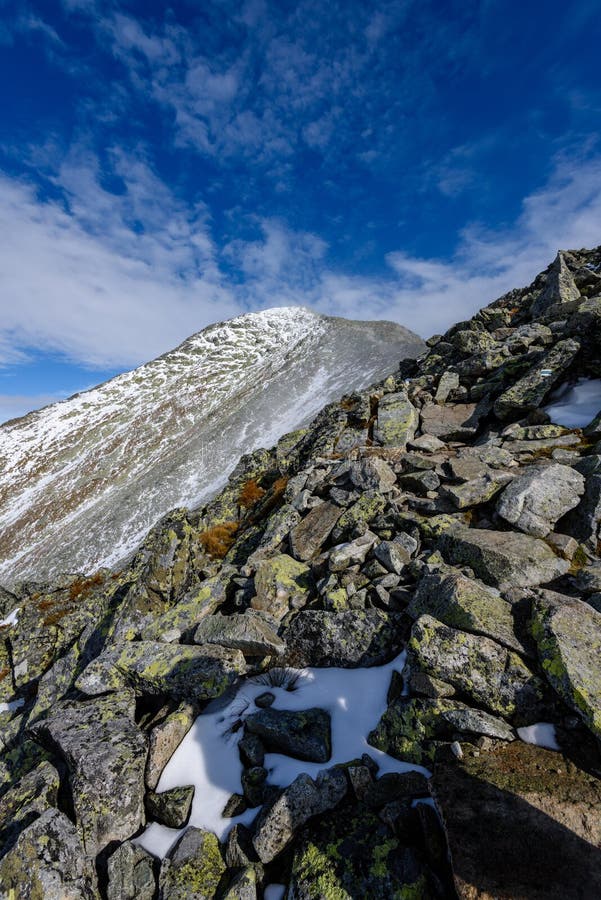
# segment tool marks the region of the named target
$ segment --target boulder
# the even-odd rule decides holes
[[[317,555],[326,542],[330,534],[341,514],[340,509],[336,504],[327,501],[312,509],[291,531],[289,536],[291,551],[296,560],[306,561]]]
[[[257,900],[258,895],[257,891],[258,883],[260,877],[257,873],[257,867],[253,866],[246,866],[235,874],[224,893],[220,894],[220,900]]]
[[[178,708],[151,730],[149,737],[149,747],[145,775],[145,783],[149,789],[155,789],[165,766],[193,724],[200,710],[193,704],[186,702],[180,704]]]
[[[308,600],[311,583],[309,567],[286,554],[279,554],[259,562],[255,576],[255,585],[256,595],[251,601],[252,609],[267,613],[279,622],[291,609],[300,609]]]
[[[107,872],[108,881],[106,890],[107,900],[154,900],[156,894],[155,859],[141,847],[129,841],[124,841],[108,859]]]
[[[553,463],[529,466],[522,470],[505,489],[497,503],[496,509],[499,515],[525,533],[538,537],[544,537],[552,531],[555,524],[561,517],[579,504],[585,485],[584,477],[577,471],[567,466]]]
[[[492,471],[475,479],[466,481],[459,485],[445,485],[441,493],[449,499],[456,508],[461,510],[485,503],[492,499],[513,477],[513,475]]]
[[[380,665],[396,656],[400,651],[402,644],[400,628],[400,616],[373,609],[367,610],[351,609],[338,612],[319,610],[305,610],[296,615],[284,633],[287,645],[286,661],[290,666],[301,667],[306,666],[351,668]]]
[[[148,818],[158,822],[170,828],[179,829],[185,827],[190,816],[195,791],[193,784],[188,786],[176,787],[162,792],[148,791],[145,798],[145,804]]]
[[[134,704],[129,697],[110,696],[69,704],[55,710],[52,716],[34,726],[36,737],[65,761],[68,770],[71,799],[77,826],[87,855],[93,858],[113,841],[123,841],[136,832],[144,822],[144,774],[147,752],[147,740],[134,721]]]
[[[429,615],[423,615],[414,623],[408,647],[410,654],[408,666],[417,668],[456,687],[461,693],[492,712],[507,717],[517,716],[521,718],[535,713],[543,697],[543,684],[538,677],[531,672],[517,655],[489,638],[472,634],[444,625]]]
[[[198,644],[215,644],[230,649],[239,650],[246,656],[258,656],[279,655],[285,651],[285,644],[270,625],[265,617],[253,609],[249,609],[242,614],[233,614],[226,616],[217,613],[204,619],[197,628],[194,635],[194,642]]]
[[[331,755],[331,724],[329,712],[316,708],[299,711],[291,711],[268,708],[246,716],[244,720],[246,730],[251,734],[257,735],[268,752],[282,753],[298,759],[314,762],[327,762]]]
[[[531,626],[543,670],[549,682],[566,703],[575,710],[595,736],[601,739],[601,614],[590,605],[574,599],[564,598],[538,597],[534,603]]]
[[[342,512],[331,534],[333,543],[337,544],[344,540],[351,540],[364,534],[368,529],[371,522],[386,508],[387,500],[382,494],[369,492],[364,494],[352,505]]]
[[[342,816],[332,813],[309,825],[303,831],[295,848],[288,892],[296,900],[314,900],[318,898],[389,898],[425,898],[433,896],[430,889],[427,871],[422,860],[413,849],[408,848],[375,813],[360,807],[352,807]]]
[[[311,818],[336,807],[345,796],[348,789],[347,780],[342,770],[337,768],[321,771],[314,781],[308,774],[301,774],[286,788],[278,795],[274,801],[261,811],[255,824],[252,844],[262,863],[269,863],[289,844],[298,830]]]
[[[159,900],[213,900],[226,867],[221,854],[219,842],[213,833],[189,826],[162,863],[159,878]]]
[[[67,817],[57,809],[48,809],[21,833],[15,844],[0,860],[0,884],[4,898],[24,900],[96,900],[98,894],[93,864],[86,855],[75,827]]]
[[[458,759],[449,752],[440,752],[434,765],[431,789],[446,831],[457,894],[460,900],[503,898],[527,898],[531,900],[580,900],[601,895],[601,780],[579,769],[563,755],[516,740],[514,743],[497,746],[487,753],[479,753],[467,745],[462,746],[462,758]]]
[[[448,626],[489,637],[503,645],[518,652],[524,652],[524,642],[516,634],[515,610],[512,605],[502,598],[496,589],[489,587],[473,578],[468,578],[456,569],[445,567],[441,571],[428,574],[421,578],[407,610],[408,614],[415,619],[426,613]]]
[[[411,555],[407,548],[397,540],[392,541],[383,541],[375,548],[374,555],[377,560],[381,563],[388,572],[400,575],[405,567],[411,560]]]
[[[374,490],[383,493],[389,492],[394,488],[396,481],[396,474],[388,463],[377,457],[370,457],[351,463],[349,473],[350,481],[358,491]]]
[[[369,531],[353,541],[335,546],[330,552],[329,557],[329,569],[333,572],[338,572],[354,565],[359,565],[364,562],[369,552],[378,539],[376,535]]]
[[[117,643],[106,650],[85,669],[76,682],[77,688],[90,696],[129,686],[138,696],[166,694],[176,699],[194,702],[219,696],[247,669],[241,651],[225,649],[216,645],[195,646],[143,641]]]
[[[398,759],[412,764],[427,765],[431,762],[440,743],[454,741],[458,733],[474,740],[481,735],[508,741],[514,740],[515,734],[512,728],[501,719],[479,710],[471,709],[458,701],[439,698],[399,698],[390,704],[376,727],[368,736],[368,744]]]
[[[593,552],[597,552],[601,519],[601,474],[596,473],[587,475],[585,493],[577,507],[572,510],[562,519],[561,530],[569,534],[581,542],[586,544]]]
[[[580,293],[571,272],[566,263],[563,252],[559,251],[547,274],[545,285],[534,301],[531,308],[531,314],[533,318],[543,315],[549,308],[558,304],[570,303],[580,298]]]
[[[479,529],[456,525],[446,529],[439,539],[438,546],[445,557],[452,565],[468,565],[482,581],[503,590],[513,587],[528,587],[547,583],[567,572],[570,565],[568,561],[558,557],[546,543],[529,535],[485,529]]]
[[[191,636],[198,623],[211,614],[225,601],[227,587],[233,570],[228,567],[218,575],[208,579],[197,588],[184,596],[177,604],[145,626],[141,633],[142,639],[146,641],[158,641],[178,642],[182,637]]]
[[[559,342],[548,352],[521,378],[503,393],[495,402],[494,411],[498,418],[504,421],[513,418],[521,418],[527,413],[540,407],[547,396],[576,358],[581,346],[578,340],[571,338]],[[550,376],[544,373],[551,371]]]
[[[381,445],[404,448],[409,440],[413,439],[420,418],[417,411],[409,399],[405,390],[400,392],[388,394],[380,399],[378,407],[377,419],[374,431],[374,440]]]
[[[422,432],[444,440],[461,440],[474,436],[478,427],[477,405],[472,403],[440,405],[433,403],[423,406],[420,413]]]
[[[25,775],[0,798],[0,855],[4,854],[14,843],[22,830],[47,810],[57,806],[57,800],[60,783],[59,773],[49,761],[42,761],[39,765]]]

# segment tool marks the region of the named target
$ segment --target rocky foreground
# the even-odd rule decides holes
[[[428,341],[429,351],[370,390],[346,396],[324,408],[310,426],[242,459],[221,494],[201,511],[174,510],[150,533],[129,567],[41,584],[23,583],[1,594],[0,703],[0,890],[24,898],[261,898],[264,884],[283,883],[289,900],[360,898],[592,898],[601,896],[601,414],[582,430],[554,426],[542,408],[554,388],[577,378],[601,378],[601,253],[600,249],[564,253],[526,289],[512,291],[473,318]],[[289,666],[373,667],[394,658],[406,646],[407,666],[391,680],[388,709],[368,738],[372,746],[431,771],[381,775],[370,755],[329,768],[328,715],[321,709],[291,714],[271,708],[268,691],[240,723],[241,786],[228,805],[228,815],[259,806],[252,826],[235,825],[223,845],[209,832],[189,826],[163,861],[131,842],[151,820],[181,829],[189,818],[192,788],[155,791],[162,770],[203,707],[246,675]],[[325,764],[316,780],[302,774],[286,789],[271,787],[263,756],[272,750]],[[557,751],[520,741],[517,730],[543,722],[553,725]]]

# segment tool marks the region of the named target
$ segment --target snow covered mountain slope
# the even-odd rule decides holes
[[[403,357],[418,355],[425,346],[419,337],[391,322],[358,322],[318,315],[305,308],[281,308],[245,315],[202,330],[168,354],[93,389],[0,426],[0,579],[8,585],[18,579],[46,579],[62,571],[89,571],[101,565],[113,566],[135,549],[151,526],[168,510],[180,505],[195,507],[218,490],[242,453],[273,445],[281,435],[308,421],[329,401],[387,375]]]

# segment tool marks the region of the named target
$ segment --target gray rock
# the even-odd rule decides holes
[[[258,881],[257,870],[255,866],[247,866],[235,874],[225,892],[220,895],[220,900],[257,900],[258,895],[257,890],[257,883]]]
[[[289,844],[297,830],[313,817],[333,808],[345,797],[348,789],[346,778],[342,770],[334,768],[320,772],[315,782],[309,775],[301,774],[290,785],[282,791],[272,804],[261,812],[255,825],[252,843],[262,863],[269,863]]]
[[[144,774],[147,752],[147,740],[134,722],[134,704],[129,697],[111,696],[76,703],[57,709],[51,717],[34,726],[35,736],[65,760],[69,773],[70,792],[77,825],[87,856],[94,857],[113,841],[123,841],[135,833],[144,822]]]
[[[226,616],[219,614],[212,615],[204,619],[197,628],[194,635],[194,642],[198,644],[217,644],[223,647],[240,651],[246,656],[258,656],[279,655],[285,651],[285,644],[261,614],[253,609],[249,609],[242,614],[233,614]]]
[[[580,349],[580,342],[571,338],[559,342],[535,365],[520,379],[503,393],[496,401],[494,407],[495,414],[503,421],[512,418],[521,418],[528,412],[536,409],[541,406],[544,400],[574,360]],[[546,371],[551,371],[551,376],[542,374]]]
[[[108,860],[107,872],[108,876],[107,893],[107,900],[154,900],[156,892],[156,880],[154,872],[155,859],[142,848],[126,840],[115,851]]]
[[[267,613],[279,622],[292,609],[298,609],[305,605],[308,599],[311,583],[309,567],[286,554],[279,554],[258,562],[255,578],[256,595],[251,601],[252,609]]]
[[[351,542],[348,542],[334,547],[329,554],[329,569],[333,572],[339,572],[351,566],[363,563],[372,547],[378,540],[377,536],[368,530],[365,534]]]
[[[401,650],[400,616],[373,609],[367,610],[351,609],[338,612],[319,610],[305,610],[296,615],[285,632],[287,647],[286,662],[296,667],[311,666],[356,668],[354,667],[380,665],[394,657]]]
[[[400,476],[398,482],[400,489],[415,493],[420,496],[425,496],[431,491],[436,491],[440,485],[440,480],[434,471],[430,470],[414,472]]]
[[[417,668],[456,687],[461,692],[492,712],[506,717],[530,715],[536,712],[543,697],[543,683],[530,671],[516,654],[488,638],[458,630],[442,624],[431,616],[423,615],[414,623],[408,648],[412,657],[408,661],[411,669]]]
[[[441,375],[434,399],[436,403],[443,405],[445,403],[450,393],[459,387],[459,375],[455,372],[446,371]]]
[[[501,597],[498,591],[472,578],[465,577],[459,570],[445,567],[441,571],[425,575],[418,583],[413,597],[406,611],[414,620],[425,614],[430,615],[448,626],[486,636],[518,652],[524,652],[524,643],[516,634],[513,606]]]
[[[395,574],[400,575],[406,565],[411,559],[411,555],[403,545],[396,541],[383,541],[375,548],[374,555],[377,560],[382,564],[387,571]]]
[[[596,561],[582,569],[577,574],[576,579],[576,583],[578,590],[585,594],[591,594],[601,591],[601,560]]]
[[[594,552],[596,552],[598,543],[601,519],[601,474],[594,473],[586,476],[586,483],[584,496],[577,507],[571,511],[562,519],[561,526],[562,531],[569,534],[581,542]]]
[[[408,446],[411,450],[423,451],[433,453],[445,449],[445,443],[433,435],[424,434],[409,441]]]
[[[286,504],[269,517],[257,549],[247,560],[250,565],[256,564],[258,560],[272,553],[279,548],[290,532],[301,520],[301,515],[292,505]]]
[[[374,490],[384,493],[388,493],[394,488],[396,481],[396,475],[392,468],[382,459],[375,457],[370,457],[351,463],[349,474],[353,486],[359,491]]]
[[[292,530],[289,535],[291,551],[295,559],[305,561],[317,555],[327,540],[341,514],[340,508],[336,505],[327,501],[312,509]]]
[[[565,573],[569,568],[569,562],[556,556],[546,543],[529,535],[456,526],[444,532],[439,540],[439,548],[451,564],[469,566],[480,579],[503,590],[513,587],[527,587],[546,583]]]
[[[219,696],[247,669],[241,651],[226,649],[216,645],[195,646],[185,645],[175,645],[159,642],[138,641],[115,644],[105,651],[87,667],[77,680],[76,685],[84,694],[93,695],[129,686],[139,695],[157,695],[166,694],[176,699],[194,702]]]
[[[0,861],[0,884],[4,897],[22,900],[95,900],[98,896],[93,866],[87,857],[75,827],[65,815],[56,809],[49,809],[23,831],[15,844]]]
[[[31,771],[25,774],[17,783],[12,785],[0,799],[0,849],[0,856],[4,854],[15,841],[23,829],[47,810],[57,806],[57,797],[60,783],[59,773],[49,761],[43,761]]]
[[[571,272],[566,263],[563,253],[559,251],[548,272],[545,286],[534,302],[531,309],[531,316],[535,318],[545,313],[548,309],[556,304],[568,303],[580,299],[580,292],[575,283]]]
[[[148,789],[155,789],[165,766],[193,724],[200,710],[193,704],[184,702],[162,722],[150,731],[148,756],[146,765],[145,780]]]
[[[601,895],[601,872],[598,847],[601,841],[601,820],[598,813],[601,803],[601,782],[558,753],[517,741],[477,755],[469,745],[463,745],[461,761],[447,753],[440,753],[433,768],[432,793],[443,820],[452,862],[457,896],[461,898],[527,898],[531,900],[580,900]]]
[[[400,698],[391,702],[375,729],[368,735],[368,743],[398,759],[418,765],[430,765],[441,742],[450,742],[456,740],[456,735],[461,732],[467,739],[482,734],[504,740],[513,740],[515,736],[513,731],[503,720],[479,710],[472,710],[464,704],[451,699]],[[462,733],[459,725],[466,729]]]
[[[521,471],[505,489],[497,504],[497,511],[500,516],[526,533],[539,537],[543,537],[553,530],[555,523],[564,515],[579,504],[580,498],[584,492],[585,480],[579,472],[567,466],[551,463],[553,464],[530,466]]]
[[[195,628],[205,617],[210,615],[223,604],[232,572],[231,567],[225,567],[218,575],[208,579],[199,586],[182,597],[177,604],[146,625],[141,632],[142,639],[146,641],[157,641],[178,642],[182,637],[191,636]]]
[[[434,403],[423,406],[420,413],[421,427],[423,432],[445,440],[460,440],[471,437],[476,433],[478,425],[477,406],[471,403],[440,406]]]
[[[473,480],[465,482],[459,485],[447,485],[443,487],[441,493],[450,500],[457,509],[464,509],[485,503],[492,499],[514,476],[491,470],[491,472]]]
[[[145,800],[146,810],[149,818],[171,828],[178,829],[185,827],[189,819],[195,790],[193,785],[169,789],[162,792],[148,791]]]
[[[226,868],[216,836],[210,832],[189,826],[162,864],[159,877],[159,900],[214,900],[220,882]]]
[[[419,420],[419,414],[409,399],[405,390],[400,392],[388,394],[380,399],[378,407],[377,421],[374,431],[374,438],[376,442],[384,446],[405,447],[408,442],[413,439]]]
[[[578,713],[588,727],[597,738],[601,738],[601,614],[586,603],[566,597],[557,600],[549,597],[540,597],[535,600],[532,617],[532,633],[537,645],[543,671],[548,681],[567,704]]]
[[[315,762],[327,762],[331,755],[331,729],[330,714],[321,709],[315,708],[299,711],[290,711],[268,708],[246,716],[244,722],[247,731],[258,736],[268,752],[282,753],[295,758]]]

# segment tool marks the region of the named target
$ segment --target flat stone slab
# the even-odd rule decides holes
[[[345,610],[338,612],[319,610],[303,610],[296,615],[284,634],[287,645],[286,664],[297,667],[310,666],[354,668],[361,666],[380,665],[390,660],[400,652],[402,644],[400,633],[400,616],[374,609],[366,610]]]
[[[523,898],[529,900],[580,900],[601,896],[601,780],[579,769],[561,754],[516,741],[477,755],[469,745],[462,745],[464,759],[458,760],[448,751],[439,753],[434,766],[431,789],[447,833],[456,889],[460,900],[498,900],[502,898]]]
[[[244,720],[246,731],[258,736],[268,751],[285,754],[298,759],[314,762],[327,762],[331,755],[331,722],[329,713],[319,708],[315,708],[299,711],[291,711],[268,708],[246,716]]]
[[[558,557],[545,542],[529,535],[491,530],[457,526],[447,529],[439,540],[439,548],[447,560],[454,565],[466,565],[473,569],[475,574],[486,583],[504,590],[513,587],[528,587],[547,583],[567,572],[570,566],[569,562]]]
[[[519,472],[513,481],[506,487],[498,501],[496,508],[499,515],[525,533],[539,537],[546,536],[561,517],[578,505],[585,488],[585,479],[580,473],[571,467],[559,464],[529,466]]]

